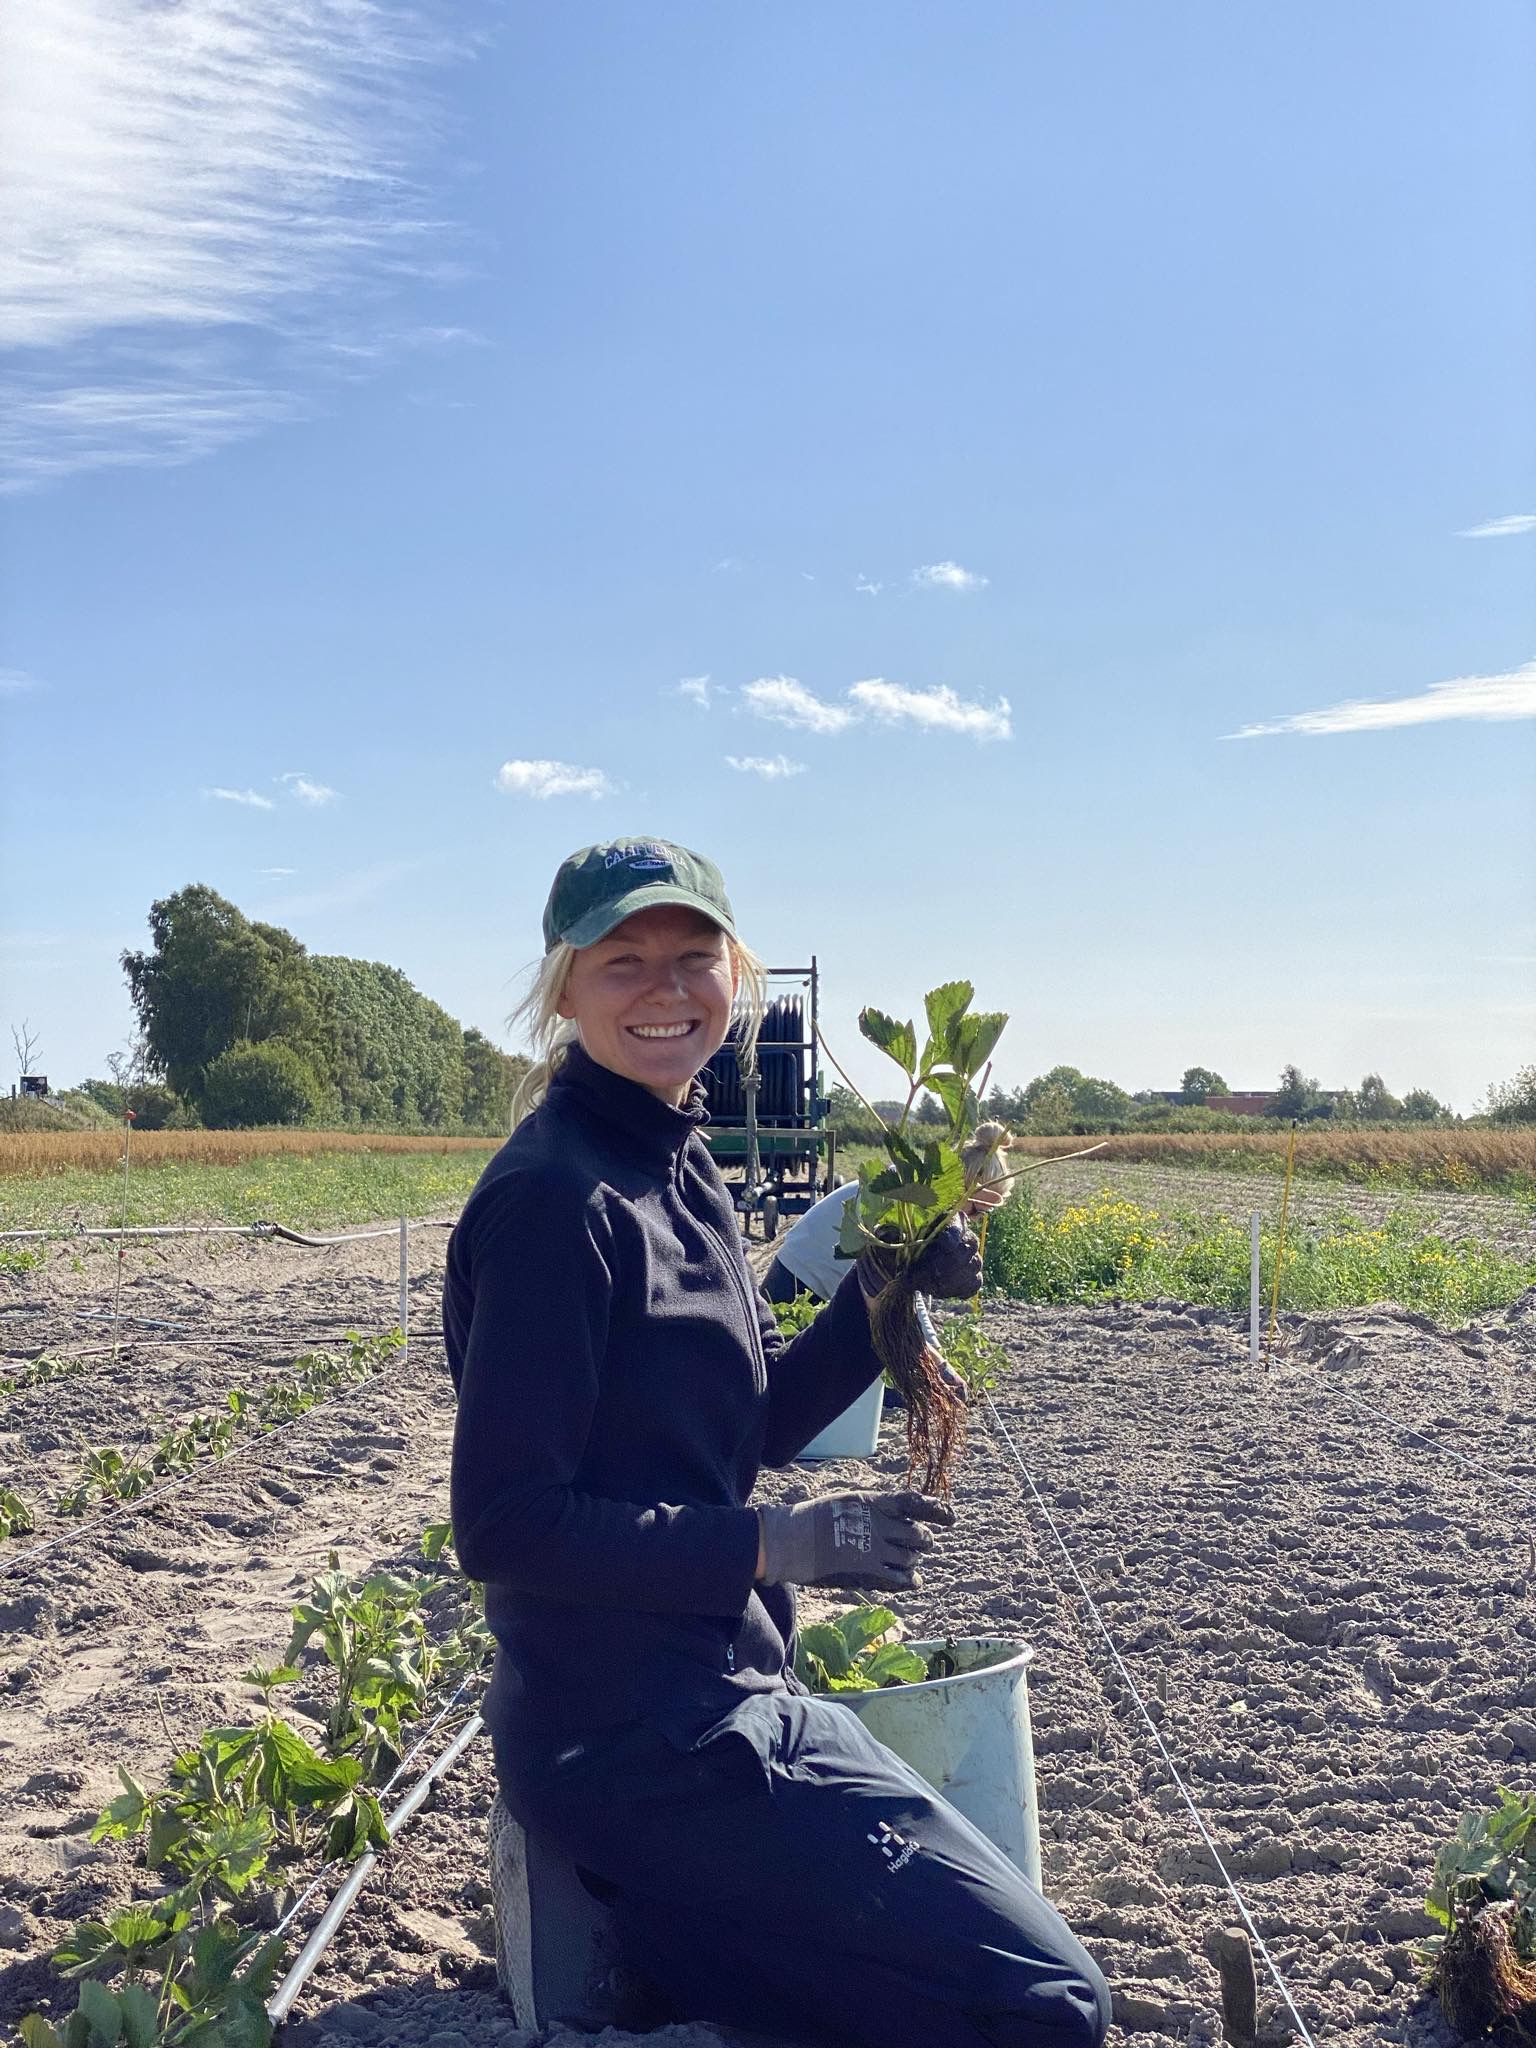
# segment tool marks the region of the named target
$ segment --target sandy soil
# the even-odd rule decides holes
[[[1536,1496],[1536,1297],[1452,1335],[1391,1309],[1291,1321],[1275,1367],[1252,1369],[1234,1319],[1173,1304],[989,1311],[1015,1363],[996,1403],[1309,2027],[1320,2042],[1445,2048],[1410,1955],[1436,1844],[1502,1780],[1528,1785],[1536,1750],[1536,1601],[1530,1531]],[[440,1347],[425,1340],[359,1400],[319,1414],[29,1565],[24,1550],[65,1526],[47,1521],[0,1556],[0,2030],[57,1991],[45,1954],[73,1921],[127,1899],[132,1859],[87,1837],[120,1764],[158,1779],[172,1744],[253,1704],[238,1671],[284,1646],[289,1604],[334,1546],[348,1566],[411,1561],[418,1529],[444,1510],[452,1411]],[[955,1493],[961,1519],[902,1608],[911,1633],[1013,1631],[1036,1647],[1032,1686],[1047,1890],[1107,1969],[1121,2027],[1149,2045],[1216,2039],[1216,1981],[1203,1941],[1236,1913],[1008,1448],[979,1413]],[[264,1242],[129,1251],[124,1311],[191,1323],[191,1331],[140,1331],[116,1367],[0,1400],[0,1472],[44,1499],[83,1441],[130,1440],[260,1378],[309,1342],[394,1321],[395,1247],[384,1239],[323,1254]],[[483,1839],[493,1780],[480,1744],[385,1860],[307,1989],[285,2038],[308,2048],[357,2041],[471,2048],[524,2040],[495,1996]],[[59,1255],[0,1294],[0,1344],[13,1358],[96,1346],[102,1333],[69,1311],[111,1303],[112,1263]],[[772,1497],[902,1473],[899,1418],[888,1418],[879,1459],[866,1466],[767,1476]],[[413,1239],[412,1326],[436,1331],[445,1232]],[[714,2048],[720,2036],[697,2026],[647,2036],[665,2048]]]

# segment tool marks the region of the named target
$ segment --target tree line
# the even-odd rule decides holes
[[[131,1109],[140,1128],[298,1126],[454,1133],[503,1133],[509,1128],[512,1091],[529,1062],[504,1053],[473,1027],[466,1029],[391,965],[312,953],[284,928],[251,919],[212,888],[197,883],[151,905],[149,948],[120,956],[140,1029],[134,1052],[111,1059],[112,1079],[85,1081],[79,1091],[117,1114]]]
[[[1058,1065],[1013,1090],[994,1085],[981,1105],[986,1115],[1024,1133],[1058,1136],[1095,1136],[1137,1131],[1242,1132],[1289,1120],[1334,1127],[1443,1126],[1464,1122],[1503,1124],[1536,1122],[1536,1065],[1523,1068],[1510,1082],[1491,1084],[1484,1111],[1475,1119],[1463,1120],[1426,1088],[1417,1087],[1396,1098],[1378,1073],[1366,1074],[1356,1089],[1325,1091],[1295,1063],[1286,1065],[1261,1116],[1243,1115],[1209,1107],[1209,1101],[1232,1093],[1219,1072],[1199,1064],[1186,1069],[1176,1099],[1148,1091],[1136,1094],[1068,1065]],[[853,1091],[839,1085],[831,1089],[831,1117],[845,1143],[871,1142],[877,1133],[868,1111]],[[937,1124],[945,1121],[941,1104],[923,1099],[914,1112],[917,1122]],[[877,1101],[872,1106],[882,1116],[895,1121],[903,1104]]]

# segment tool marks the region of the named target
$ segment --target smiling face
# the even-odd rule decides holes
[[[685,1102],[692,1079],[722,1043],[729,1025],[736,982],[735,966],[724,932],[703,915],[683,907],[662,906],[635,913],[603,939],[577,951],[558,1007],[560,1016],[575,1022],[583,1048],[595,1061],[676,1107]]]

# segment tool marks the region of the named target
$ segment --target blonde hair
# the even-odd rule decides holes
[[[961,1155],[968,1181],[973,1185],[982,1185],[1002,1179],[1007,1172],[1004,1156],[1012,1142],[1012,1135],[1007,1126],[993,1121],[979,1123],[971,1137],[963,1147]]]
[[[514,1091],[511,1108],[511,1126],[515,1129],[542,1101],[569,1048],[578,1038],[576,1023],[558,1014],[578,949],[558,940],[534,970],[529,991],[508,1017],[508,1029],[525,1028],[535,1060]],[[722,933],[737,976],[731,1030],[744,1076],[755,1071],[758,1036],[766,1004],[766,969],[758,957],[732,934]]]

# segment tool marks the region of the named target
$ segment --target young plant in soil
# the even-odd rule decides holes
[[[248,1928],[263,1882],[275,1868],[307,1857],[346,1862],[387,1840],[379,1800],[368,1781],[396,1763],[399,1724],[428,1705],[422,1675],[452,1676],[486,1667],[494,1645],[483,1619],[483,1592],[451,1569],[417,1582],[382,1574],[354,1583],[339,1574],[333,1554],[330,1570],[294,1611],[297,1648],[317,1632],[342,1655],[349,1707],[331,1716],[335,1741],[357,1753],[324,1755],[272,1710],[274,1694],[303,1676],[297,1665],[253,1666],[243,1675],[262,1695],[263,1715],[249,1725],[211,1729],[171,1764],[169,1784],[154,1793],[120,1768],[123,1792],[98,1818],[92,1841],[142,1839],[145,1865],[174,1879],[162,1894],[103,1921],[82,1921],[53,1956],[64,1975],[82,1980],[77,2008],[57,2026],[35,2014],[21,2023],[24,2048],[266,2048],[272,2034],[264,2009],[282,1956],[283,1942]],[[439,1563],[452,1535],[448,1522],[424,1529],[419,1544],[427,1560]],[[452,1622],[437,1642],[427,1643],[421,1621],[428,1609],[436,1625]]]
[[[968,1397],[972,1401],[997,1387],[1010,1362],[1005,1348],[985,1331],[978,1317],[971,1314],[947,1317],[937,1327],[944,1359],[964,1380]]]
[[[327,1741],[333,1752],[355,1754],[369,1763],[399,1761],[401,1724],[416,1716],[440,1675],[440,1654],[428,1639],[421,1602],[434,1582],[378,1573],[359,1585],[341,1572],[335,1551],[331,1553],[329,1570],[314,1582],[306,1599],[294,1607],[294,1627],[284,1661],[291,1666],[316,1636],[336,1675],[337,1695],[326,1724]]]
[[[1462,2038],[1475,2039],[1500,2028],[1511,2041],[1536,2043],[1536,1794],[1520,1795],[1500,1786],[1496,1808],[1464,1817],[1437,1857],[1426,1909],[1444,1931],[1425,1942],[1422,1952],[1431,1965],[1430,1983],[1448,2020]]]
[[[29,1534],[35,1529],[35,1518],[31,1508],[21,1495],[8,1487],[0,1486],[0,1540],[14,1536]]]
[[[82,1374],[89,1369],[89,1361],[85,1359],[57,1359],[45,1353],[12,1373],[0,1375],[0,1398],[40,1385]]]
[[[190,1914],[163,1901],[131,1907],[105,1923],[84,1923],[53,1959],[67,1976],[81,1980],[76,2009],[58,2027],[34,2013],[20,2021],[23,2048],[189,2048],[265,2048],[273,2035],[265,2010],[281,1959],[282,1943],[257,1933],[245,1933],[223,1916],[194,1925]],[[121,1974],[123,1981],[114,1989],[104,1979]]]

